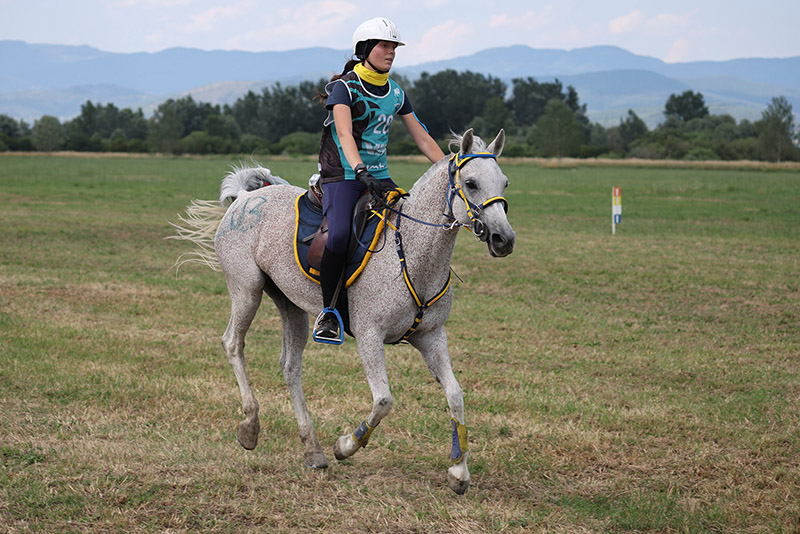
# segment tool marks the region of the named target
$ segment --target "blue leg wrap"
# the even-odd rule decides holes
[[[375,428],[376,427],[371,427],[364,419],[361,423],[352,434],[353,439],[362,447],[366,447],[366,446],[371,435]]]
[[[462,425],[454,418],[452,418],[452,446],[450,456],[450,460],[454,463],[458,463],[463,459],[464,455],[468,450],[468,434],[466,425]]]

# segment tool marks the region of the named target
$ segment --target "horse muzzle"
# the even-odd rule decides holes
[[[492,257],[504,257],[510,255],[513,251],[515,243],[515,232],[509,228],[507,231],[493,232],[485,232],[486,237],[485,241],[486,241],[489,252]]]

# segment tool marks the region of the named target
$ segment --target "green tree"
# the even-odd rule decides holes
[[[521,127],[526,128],[536,123],[543,114],[549,101],[555,99],[563,101],[573,112],[583,127],[587,138],[590,128],[590,123],[586,115],[586,105],[580,105],[577,92],[572,86],[568,86],[566,94],[563,89],[563,85],[557,78],[552,82],[538,82],[532,77],[526,78],[516,78],[512,80],[512,95],[508,104],[512,111],[515,123]]]
[[[22,136],[23,132],[22,133],[21,121],[18,121],[9,116],[4,114],[0,114],[0,134],[3,134],[9,138],[17,138]]]
[[[470,125],[475,129],[476,134],[485,139],[493,139],[501,129],[505,129],[507,134],[511,134],[514,125],[511,111],[501,97],[495,96],[487,100],[482,115],[474,119]]]
[[[157,108],[150,120],[149,135],[149,141],[153,148],[157,151],[165,153],[173,153],[178,149],[179,143],[183,136],[183,123],[177,109],[173,106],[164,103]]]
[[[710,114],[701,92],[696,93],[690,90],[688,90],[679,95],[671,94],[666,102],[664,113],[667,118],[674,117],[685,122],[695,118],[703,118]]]
[[[784,96],[773,97],[766,110],[762,112],[762,118],[755,124],[759,134],[759,141],[767,159],[781,162],[796,150],[792,141],[792,136],[794,128],[794,119],[792,106]]]
[[[633,110],[629,109],[627,117],[620,120],[619,133],[622,151],[628,151],[632,143],[644,137],[649,132],[646,124]]]
[[[499,79],[468,71],[462,73],[449,69],[430,75],[425,71],[408,91],[418,117],[426,125],[431,136],[438,139],[445,137],[452,131],[461,132],[486,108],[487,101],[493,97],[504,98],[507,86]]]
[[[529,135],[529,141],[542,156],[549,157],[571,157],[579,154],[583,138],[583,129],[574,112],[566,103],[559,99],[551,99],[546,106],[544,115],[539,119]]]
[[[63,141],[63,136],[62,127],[58,118],[48,115],[43,115],[34,125],[32,134],[34,146],[40,151],[49,152],[58,149],[61,145]]]

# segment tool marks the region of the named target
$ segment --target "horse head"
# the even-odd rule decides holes
[[[460,144],[458,152],[451,157],[449,166],[450,182],[449,201],[453,215],[457,222],[469,228],[479,240],[486,242],[490,254],[494,257],[503,257],[512,253],[515,242],[515,234],[507,218],[508,203],[503,195],[508,184],[508,180],[495,160],[502,152],[505,141],[505,134],[502,129],[488,147],[481,138],[475,136],[470,128],[456,141]]]

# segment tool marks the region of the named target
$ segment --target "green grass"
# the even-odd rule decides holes
[[[248,336],[248,369],[261,405],[262,436],[256,451],[246,452],[235,443],[234,428],[241,416],[238,387],[218,342],[228,320],[228,298],[223,275],[196,267],[184,268],[176,278],[172,265],[186,246],[163,238],[191,198],[213,199],[230,158],[0,156],[0,531],[21,532],[319,532],[796,532],[800,523],[800,208],[800,170],[788,169],[559,165],[500,161],[511,182],[507,195],[518,244],[510,258],[494,259],[467,233],[459,238],[452,265],[461,278],[448,328],[453,367],[465,392],[473,484],[462,498],[445,487],[450,424],[445,398],[416,353],[407,346],[387,348],[387,366],[396,405],[363,452],[340,464],[330,454],[336,435],[352,430],[367,413],[372,401],[352,339],[339,348],[309,344],[305,357],[304,382],[312,415],[332,466],[323,474],[304,469],[293,411],[278,363],[279,321],[266,300]],[[263,161],[276,173],[301,186],[317,167],[311,159]],[[391,163],[396,181],[408,188],[426,165],[406,160]],[[622,186],[623,220],[611,237],[611,186]]]

